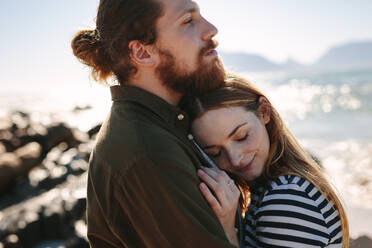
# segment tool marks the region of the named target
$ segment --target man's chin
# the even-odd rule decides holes
[[[211,71],[216,71],[221,70],[219,71],[224,71],[224,67],[220,56],[218,55],[214,56],[214,55],[209,55],[204,56],[197,70],[202,73],[208,71],[213,72]]]
[[[218,54],[217,52],[216,54],[206,55],[204,55],[202,60],[204,65],[205,66],[212,65],[214,63],[218,62],[222,64],[222,62],[221,58]]]
[[[181,68],[177,68],[175,65],[175,61],[174,57],[163,52],[165,54],[163,57],[163,63],[157,68],[157,72],[164,85],[170,89],[178,93],[184,94],[199,95],[215,89],[223,85],[225,77],[225,73],[221,59],[218,55],[214,56],[213,53],[209,56],[205,56],[199,57],[198,65],[195,69],[195,71],[187,73]]]

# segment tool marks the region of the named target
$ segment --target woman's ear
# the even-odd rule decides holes
[[[150,67],[155,65],[155,62],[154,57],[152,53],[152,49],[150,49],[150,46],[145,45],[140,42],[141,41],[136,40],[132,40],[131,42],[130,40],[128,47],[130,51],[130,56],[132,60],[135,64],[139,66]]]
[[[265,96],[260,96],[258,102],[259,102],[258,113],[259,118],[261,121],[264,126],[270,122],[271,110],[271,105]]]

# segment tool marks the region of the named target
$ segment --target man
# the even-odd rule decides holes
[[[198,189],[199,180],[195,171],[207,163],[193,143],[189,130],[188,116],[177,105],[184,94],[199,94],[215,88],[222,84],[224,79],[224,70],[215,50],[217,43],[212,39],[217,33],[216,28],[201,16],[197,4],[190,0],[101,0],[97,16],[97,30],[80,31],[72,41],[72,47],[75,55],[84,63],[93,68],[93,76],[98,80],[104,80],[112,76],[116,77],[120,85],[111,87],[112,98],[114,102],[110,114],[100,130],[95,148],[91,155],[88,182],[87,210],[88,236],[91,247],[233,247],[228,241],[218,220]]]

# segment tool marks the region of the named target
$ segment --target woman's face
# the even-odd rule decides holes
[[[270,120],[270,114],[259,114],[259,118],[255,113],[246,110],[242,107],[231,107],[212,110],[206,112],[192,123],[192,130],[198,141],[204,150],[215,162],[219,168],[240,176],[249,182],[260,176],[263,172],[264,166],[268,158],[270,143],[268,134],[265,126]]]

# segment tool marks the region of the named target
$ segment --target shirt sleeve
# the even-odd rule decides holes
[[[341,238],[341,230],[340,219],[337,211],[332,208],[332,203],[327,201],[315,187],[305,180],[300,187],[298,184],[289,184],[277,185],[267,192],[264,197],[257,213],[256,231],[257,237],[257,244],[262,247],[342,247]]]
[[[170,156],[166,154],[149,155],[143,154],[136,160],[134,165],[122,176],[117,178],[113,197],[117,204],[113,207],[110,219],[114,231],[119,238],[124,239],[132,238],[143,243],[143,247],[235,247],[229,243],[217,218],[202,196],[198,187],[199,181],[194,167],[187,156]],[[128,226],[135,231],[135,235],[128,236]]]

